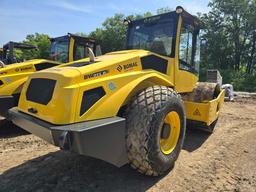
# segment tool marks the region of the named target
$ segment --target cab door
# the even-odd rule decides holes
[[[179,40],[177,48],[179,50],[176,50],[178,54],[175,56],[179,58],[175,60],[178,62],[175,73],[175,90],[180,93],[185,92],[192,92],[193,89],[198,80],[199,69],[200,57],[200,48],[199,33],[199,29],[197,29],[190,24],[184,20],[183,22],[181,17],[179,22],[183,23],[180,26],[180,36]]]
[[[72,37],[71,36],[70,45],[70,50],[69,54],[70,62],[73,61],[75,61],[89,57],[87,47],[89,47],[94,51],[95,47],[94,49],[94,44],[77,39],[76,39]]]
[[[87,45],[77,42],[75,42],[74,48],[74,52],[73,57],[74,55],[74,61],[79,60],[85,58],[89,57],[88,56],[87,49],[86,50]]]

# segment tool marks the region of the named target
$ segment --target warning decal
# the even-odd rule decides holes
[[[196,109],[193,114],[195,116],[201,116],[201,114],[199,110],[200,109]]]

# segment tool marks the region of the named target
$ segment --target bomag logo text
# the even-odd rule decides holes
[[[138,66],[136,62],[132,63],[124,65],[123,64],[124,70],[129,70],[130,69]]]
[[[25,67],[20,69],[21,71],[30,70],[33,68],[31,67]]]
[[[15,71],[17,72],[22,71],[31,70],[33,68],[31,67],[26,67],[22,68],[16,68]]]
[[[135,62],[127,64],[121,66],[120,64],[117,68],[117,69],[120,73],[122,70],[127,71],[132,69],[133,68],[138,66],[139,65]]]

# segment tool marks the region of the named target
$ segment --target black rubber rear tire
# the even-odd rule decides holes
[[[171,169],[174,165],[182,148],[185,136],[186,122],[184,106],[181,98],[173,89],[162,86],[153,86],[144,90],[134,97],[132,101],[129,105],[126,112],[126,125],[127,129],[126,134],[126,138],[128,157],[131,166],[146,175],[153,176],[162,175]],[[164,154],[160,149],[160,136],[161,128],[163,125],[165,116],[172,111],[174,111],[178,113],[180,120],[180,132],[177,144],[173,151],[168,155]]]

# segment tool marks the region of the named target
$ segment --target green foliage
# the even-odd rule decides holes
[[[49,59],[50,52],[50,48],[51,44],[49,36],[44,34],[34,33],[36,34],[27,35],[26,39],[22,42],[30,44],[35,45],[39,48],[38,49],[28,50],[22,50],[22,58],[23,58],[27,60],[38,58],[41,59]]]
[[[243,72],[231,70],[222,70],[221,72],[223,76],[223,82],[226,83],[231,83],[234,87],[235,90],[252,92],[256,91],[256,74],[247,74]]]
[[[18,61],[22,61],[23,59],[23,53],[21,49],[14,49],[14,58]]]
[[[157,9],[157,14],[161,14],[173,11],[170,7],[165,7]]]
[[[98,28],[88,36],[97,39],[101,42],[101,46],[102,50],[103,53],[125,49],[126,32],[127,30],[126,26],[122,23],[125,18],[126,17],[122,14],[115,14],[114,17],[108,18],[106,19],[102,25],[103,26],[102,28]]]
[[[98,28],[93,32],[89,36],[99,40],[101,43],[102,52],[104,53],[113,51],[125,49],[125,37],[126,39],[125,33],[127,29],[125,25],[123,23],[124,18],[125,20],[125,16],[122,14],[115,14],[114,17],[108,18],[103,22],[102,27],[103,28]]]
[[[78,32],[76,33],[74,34],[76,35],[84,37],[87,37],[88,35],[86,33],[82,32]]]
[[[219,69],[222,74],[224,83],[232,83],[236,90],[247,91],[256,91],[256,8],[256,0],[211,0],[209,4],[211,11],[206,14],[199,14],[199,16],[205,25],[202,37],[203,41],[201,53],[201,64],[200,79],[201,81],[206,80],[206,73],[208,69]],[[88,36],[99,40],[103,53],[125,49],[127,26],[123,25],[123,20],[127,18],[133,20],[153,16],[149,11],[143,14],[137,14],[126,16],[122,14],[116,14],[112,17],[108,18],[103,22],[102,26],[91,32]],[[39,58],[49,58],[50,42],[48,35],[36,33],[35,34],[27,36],[24,42],[38,46],[38,50],[22,51],[16,51],[16,57],[28,59]],[[168,6],[157,10],[157,14],[160,14],[172,11]],[[75,33],[78,35],[87,36],[85,33]]]
[[[91,37],[99,40],[101,43],[102,52],[105,53],[113,51],[121,50],[125,50],[126,40],[127,26],[123,24],[124,19],[128,18],[131,20],[143,18],[153,15],[149,12],[144,13],[146,14],[140,15],[139,14],[126,16],[122,14],[116,14],[112,17],[108,18],[103,22],[102,27],[103,28],[98,28],[89,35]]]
[[[207,14],[199,15],[205,24],[206,28],[202,37],[205,41],[203,48],[201,62],[201,79],[205,79],[207,69],[219,69],[222,73],[224,83],[232,83],[237,90],[245,90],[256,91],[255,80],[254,80],[256,72],[256,8],[256,0],[212,0],[209,4],[211,11]]]

